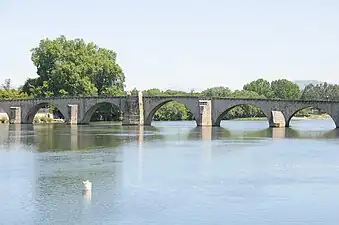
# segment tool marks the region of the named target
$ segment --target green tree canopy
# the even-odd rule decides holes
[[[262,96],[264,96],[268,98],[272,96],[272,92],[270,83],[268,83],[270,82],[261,78],[244,85],[243,90],[245,90],[255,92]]]
[[[271,87],[273,95],[274,98],[285,99],[299,99],[300,95],[300,89],[298,85],[286,79],[280,79],[271,82]]]
[[[315,85],[311,84],[307,85],[302,92],[301,96],[300,98],[304,100],[339,100],[339,85],[334,85],[323,82],[325,83]]]
[[[22,88],[17,89],[13,88],[11,84],[11,79],[5,79],[4,83],[1,85],[0,92],[0,99],[17,99],[26,98],[27,96],[27,94],[23,93],[21,89]]]
[[[65,36],[60,36],[54,40],[46,39],[41,40],[39,46],[31,50],[32,54],[31,58],[34,64],[37,68],[37,78],[31,78],[27,79],[23,87],[23,91],[29,95],[38,96],[59,96],[66,95],[75,96],[98,95],[115,92],[119,90],[123,91],[124,87],[125,77],[121,68],[116,61],[116,53],[111,50],[100,48],[92,42],[86,44],[83,39],[67,40]]]
[[[230,89],[226,87],[220,86],[219,87],[215,87],[209,88],[201,92],[201,95],[207,97],[230,97],[232,93]]]

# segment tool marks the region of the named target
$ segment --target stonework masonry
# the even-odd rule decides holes
[[[66,123],[71,124],[88,124],[94,112],[102,105],[108,103],[116,106],[123,111],[123,125],[151,125],[153,117],[157,110],[165,104],[171,101],[176,101],[185,105],[191,111],[196,122],[197,126],[219,126],[224,116],[232,109],[237,106],[244,105],[250,105],[255,106],[261,109],[267,118],[270,127],[289,127],[291,118],[300,110],[311,107],[323,110],[331,116],[337,128],[339,127],[339,101],[313,101],[291,100],[255,99],[221,98],[215,98],[207,99],[195,96],[143,96],[140,91],[138,95],[97,97],[75,97],[34,99],[0,100],[0,107],[9,117],[10,123],[33,123],[34,117],[38,110],[49,105],[53,105],[64,115]]]

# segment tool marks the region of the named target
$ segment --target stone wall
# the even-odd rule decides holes
[[[63,115],[66,121],[76,124],[89,123],[91,116],[100,105],[106,103],[115,105],[121,109],[124,113],[123,125],[150,125],[156,111],[163,105],[171,101],[176,101],[184,104],[192,113],[196,121],[198,126],[219,126],[224,115],[233,108],[240,105],[252,105],[261,109],[268,119],[270,127],[281,126],[289,126],[290,120],[299,110],[310,107],[321,109],[330,115],[334,121],[337,127],[339,127],[339,102],[331,101],[312,101],[290,100],[249,99],[230,99],[214,98],[210,100],[202,99],[195,96],[142,96],[141,92],[136,96],[93,97],[63,98],[51,99],[16,100],[10,101],[4,100],[0,101],[0,108],[10,117],[9,120],[13,122],[28,123],[32,123],[35,114],[42,108],[48,105],[52,105],[58,109]],[[72,110],[69,114],[69,105],[77,106]],[[18,110],[13,114],[14,109]]]

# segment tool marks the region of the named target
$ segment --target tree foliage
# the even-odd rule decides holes
[[[273,95],[272,97],[280,99],[299,99],[300,95],[300,89],[298,85],[286,79],[280,79],[271,82],[271,88]]]
[[[5,79],[4,83],[0,86],[2,87],[0,90],[0,99],[7,99],[5,100],[12,99],[16,99],[27,98],[27,94],[23,93],[24,92],[20,89],[22,88],[17,89],[13,88],[11,84],[11,79]]]
[[[323,82],[325,83],[315,85],[311,84],[307,85],[303,91],[302,90],[301,96],[300,98],[304,100],[339,100],[339,85],[327,84],[329,83]]]
[[[80,96],[110,94],[123,91],[124,88],[125,76],[121,68],[116,61],[116,53],[111,50],[100,48],[92,42],[86,43],[81,39],[67,40],[65,36],[60,36],[54,40],[46,39],[41,40],[38,47],[31,49],[32,54],[31,58],[34,64],[37,68],[37,78],[31,78],[27,79],[23,87],[24,92],[35,97],[62,96]]]
[[[207,97],[231,97],[232,92],[231,91],[229,88],[221,86],[217,87],[207,88],[206,90],[202,91],[201,95]]]
[[[261,78],[256,80],[255,80],[245,85],[244,84],[243,90],[251,91],[256,93],[260,95],[269,98],[273,96],[271,87],[270,82]]]

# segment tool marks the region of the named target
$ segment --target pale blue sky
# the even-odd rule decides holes
[[[30,59],[30,49],[38,45],[39,40],[46,37],[53,38],[62,35],[72,38],[79,37],[96,43],[101,47],[112,49],[117,52],[119,64],[123,67],[126,77],[126,84],[128,89],[135,87],[142,89],[157,87],[163,89],[171,88],[187,90],[192,88],[199,90],[214,86],[227,86],[233,89],[242,88],[244,83],[260,77],[268,79],[286,78],[291,80],[310,79],[323,80],[339,84],[339,0],[333,0],[210,0],[177,0],[165,1],[147,0],[141,1],[133,0],[60,0],[56,1],[40,0],[0,0],[0,82],[6,78],[12,78],[14,85],[21,85],[27,77],[35,77],[36,70]]]

